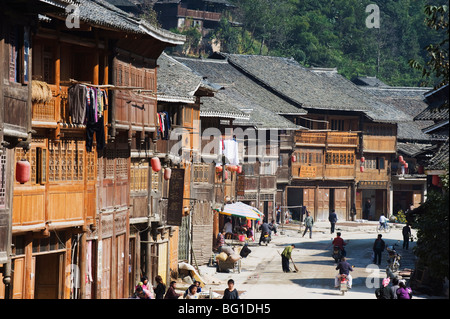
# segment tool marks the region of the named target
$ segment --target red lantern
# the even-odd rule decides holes
[[[164,171],[164,178],[165,180],[169,180],[171,176],[171,168],[165,168]]]
[[[362,162],[360,163],[364,163],[365,161],[365,157],[361,157],[360,161]]]
[[[30,180],[31,172],[31,167],[30,163],[26,160],[21,160],[16,163],[16,181],[20,183],[20,184],[24,184]]]
[[[364,167],[362,166],[360,166],[360,171],[361,173],[364,172]]]
[[[242,167],[240,164],[237,168],[237,173],[240,174],[242,173]]]
[[[221,166],[216,166],[216,172],[219,173],[223,171],[223,167]]]
[[[226,181],[228,178],[228,173],[226,170],[224,173],[225,176],[224,177]]]
[[[294,155],[291,156],[291,161],[294,162],[296,162],[296,156]]]
[[[432,175],[432,183],[434,186],[438,186],[440,182],[440,178],[439,175]]]
[[[403,162],[403,156],[400,155],[398,159],[400,161],[398,162]]]
[[[151,160],[151,166],[153,171],[155,172],[159,172],[161,169],[161,163],[158,157],[153,157]]]

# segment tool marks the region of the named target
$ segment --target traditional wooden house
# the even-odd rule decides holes
[[[448,149],[449,127],[449,115],[448,111],[449,99],[448,83],[437,89],[431,90],[424,95],[425,99],[424,100],[428,106],[420,113],[414,117],[414,121],[431,121],[431,124],[423,129],[423,132],[430,136],[432,140],[432,143],[436,150],[434,156],[425,163],[425,173],[428,178],[428,187],[431,188],[438,189],[442,187],[440,176],[444,174],[448,174]]]
[[[162,27],[169,30],[173,28],[177,28],[181,29],[191,27],[196,27],[204,34],[217,27],[222,17],[224,11],[234,7],[234,5],[226,0],[159,0],[155,2],[153,9],[158,13],[158,19],[162,25]]]
[[[391,180],[392,184],[391,193],[391,213],[396,214],[400,211],[405,211],[413,207],[418,207],[425,199],[427,192],[427,177],[424,171],[424,167],[432,153],[436,151],[432,136],[421,131],[435,123],[431,121],[421,120],[414,121],[413,117],[422,112],[428,106],[424,101],[424,95],[432,88],[404,87],[395,87],[384,85],[374,85],[375,79],[371,82],[359,87],[371,94],[378,100],[385,104],[391,105],[394,109],[407,114],[410,120],[397,123],[397,142],[396,155],[392,161],[391,172]],[[403,166],[401,160],[406,161]]]
[[[136,271],[140,275],[140,266],[135,263],[137,254],[130,242],[129,222],[130,196],[130,154],[132,145],[150,145],[150,140],[156,131],[156,97],[138,95],[138,90],[156,92],[156,60],[164,48],[182,43],[184,38],[134,19],[120,10],[104,1],[81,0],[76,2],[78,24],[72,28],[66,23],[70,15],[44,11],[32,39],[32,69],[33,83],[50,96],[34,101],[31,113],[33,133],[29,152],[16,151],[16,160],[25,157],[31,164],[31,178],[29,182],[15,185],[12,227],[14,250],[13,298],[126,298],[134,287]]]
[[[161,149],[166,149],[165,154],[174,165],[184,169],[184,197],[182,202],[183,214],[178,224],[178,249],[170,252],[173,256],[171,260],[171,270],[177,270],[177,261],[186,261],[190,263],[203,264],[208,262],[212,251],[213,223],[212,207],[215,201],[214,192],[214,176],[215,168],[213,163],[202,162],[201,124],[200,119],[201,103],[213,96],[216,90],[203,81],[202,77],[196,74],[192,70],[173,58],[163,54],[158,60],[158,111],[167,112],[171,119],[171,136],[158,142],[162,145]]]
[[[208,118],[208,114],[228,111],[233,114],[230,105],[244,114],[249,118],[234,118],[229,129],[228,138],[234,138],[238,144],[238,153],[239,163],[242,167],[242,172],[237,174],[237,184],[228,199],[231,203],[239,201],[256,207],[265,214],[265,219],[270,221],[275,218],[275,207],[283,203],[277,201],[277,194],[283,191],[283,186],[289,182],[289,175],[287,171],[289,163],[288,159],[293,146],[283,140],[299,127],[279,114],[305,114],[305,111],[287,102],[260,86],[243,74],[227,61],[226,57],[221,55],[213,55],[211,59],[198,59],[176,58],[203,76],[208,81],[220,87],[214,98],[203,101],[201,110],[202,122],[202,129],[209,127],[219,127],[220,122],[225,123],[225,119],[221,119]],[[219,219],[219,230],[223,225],[223,218]],[[236,177],[228,172],[231,181]],[[220,173],[216,175],[220,182],[222,177]],[[280,151],[280,144],[283,144],[283,152]],[[212,124],[207,124],[208,120]],[[218,197],[215,202],[219,202]]]
[[[32,35],[38,22],[38,14],[48,12],[63,12],[64,7],[72,1],[57,0],[53,2],[37,1],[1,1],[0,6],[0,279],[0,299],[16,298],[25,297],[24,287],[25,262],[24,258],[10,258],[17,256],[17,249],[13,248],[12,233],[12,224],[17,225],[17,218],[13,218],[13,191],[15,184],[15,177],[24,182],[28,179],[27,176],[36,179],[36,150],[30,149],[32,127],[31,126],[31,114],[32,102],[36,97],[36,89],[32,87],[32,54],[31,45]],[[33,154],[33,160],[31,169],[15,171],[16,161],[23,159],[16,154],[29,151],[28,155]],[[31,248],[31,237],[28,236],[27,248]],[[19,247],[23,255],[25,246],[23,242]],[[20,276],[12,276],[15,270]],[[45,98],[42,93],[38,98]],[[31,262],[26,267],[31,268]],[[29,289],[31,295],[33,289]]]
[[[390,164],[395,153],[397,122],[408,119],[404,113],[394,112],[390,106],[377,101],[361,90],[355,85],[338,74],[336,69],[305,69],[292,59],[260,56],[228,55],[229,62],[257,83],[281,98],[297,105],[308,111],[307,115],[299,115],[289,117],[304,128],[296,131],[294,155],[291,159],[292,184],[288,185],[285,200],[296,218],[301,218],[300,207],[304,206],[313,213],[317,220],[326,220],[331,209],[335,210],[341,220],[350,219],[350,208],[355,204],[357,213],[356,218],[366,217],[377,218],[381,212],[389,214]],[[369,216],[362,216],[365,199],[373,200]]]

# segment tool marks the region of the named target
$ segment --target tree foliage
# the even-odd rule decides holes
[[[443,34],[444,38],[438,43],[431,43],[425,47],[428,59],[424,65],[413,59],[408,62],[414,68],[422,71],[422,76],[428,79],[434,75],[439,81],[435,88],[437,88],[449,83],[449,15],[448,6],[445,5],[441,6],[435,6],[429,5],[425,7],[425,12],[427,16],[425,20],[426,24],[429,28],[437,33]]]
[[[221,26],[220,38],[225,40],[224,51],[232,53],[249,53],[264,54],[264,47],[269,55],[293,57],[304,66],[337,67],[340,73],[349,78],[361,75],[376,76],[390,85],[411,86],[421,85],[422,79],[422,70],[410,67],[409,62],[412,58],[420,65],[424,65],[428,54],[425,48],[431,43],[441,43],[445,36],[428,28],[424,21],[427,16],[424,11],[426,0],[305,0],[230,0],[238,7],[233,13],[232,20],[242,23],[241,31],[236,26],[227,29]],[[374,2],[380,7],[380,29],[368,29],[364,23],[368,15],[365,10],[367,6]],[[436,5],[445,4],[446,0],[436,0]],[[245,45],[242,34],[246,34]],[[257,42],[260,48],[254,47]],[[432,75],[431,80],[436,79]]]
[[[443,185],[443,192],[432,191],[428,193],[426,202],[419,207],[416,212],[413,227],[417,229],[417,244],[413,252],[419,257],[420,265],[427,266],[432,276],[442,280],[449,275],[449,211],[448,174],[442,179],[446,181]]]

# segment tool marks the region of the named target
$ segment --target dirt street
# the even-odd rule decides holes
[[[352,273],[353,279],[353,288],[343,296],[334,287],[334,276],[338,273],[335,269],[336,265],[331,257],[331,242],[334,236],[330,234],[328,223],[322,222],[314,226],[312,239],[309,238],[309,233],[302,237],[302,233],[298,233],[298,226],[285,228],[284,234],[280,234],[281,229],[278,230],[278,236],[272,235],[272,242],[267,246],[259,246],[257,242],[250,243],[251,254],[246,258],[242,259],[242,269],[240,273],[215,273],[215,269],[211,267],[202,268],[201,271],[207,272],[223,282],[218,286],[212,288],[216,291],[226,287],[226,280],[233,278],[237,289],[242,292],[241,299],[258,299],[262,298],[271,299],[327,299],[334,298],[371,299],[375,298],[374,292],[381,279],[386,276],[387,252],[383,253],[382,263],[379,271],[365,268],[371,263],[372,245],[377,236],[375,223],[365,224],[351,223],[347,226],[337,226],[337,231],[341,231],[343,239],[350,242],[346,246],[348,262],[356,267]],[[382,233],[387,246],[392,245],[400,240],[397,251],[404,256],[401,268],[414,268],[414,257],[412,252],[415,242],[411,243],[408,251],[402,250],[402,241],[401,228],[393,228],[390,233]],[[296,246],[292,255],[294,262],[299,269],[299,273],[282,273],[280,254],[285,246],[292,243]],[[415,296],[415,298],[430,298],[427,296]],[[294,269],[291,262],[290,268]],[[259,233],[255,238],[259,239]]]

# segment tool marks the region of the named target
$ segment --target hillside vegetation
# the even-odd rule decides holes
[[[427,60],[425,47],[431,43],[439,43],[446,34],[432,30],[426,26],[424,8],[428,4],[443,5],[448,1],[436,0],[432,3],[422,0],[302,0],[228,0],[237,6],[212,34],[222,43],[221,50],[228,53],[251,54],[262,54],[295,58],[300,63],[306,66],[327,67],[337,67],[339,72],[350,79],[360,75],[376,76],[389,85],[402,86],[419,86],[422,81],[422,72],[409,66],[408,61],[412,59],[422,64]],[[366,19],[372,12],[366,12],[366,6],[375,2],[380,10],[380,28],[366,28]],[[239,26],[233,25],[229,20],[240,22]]]

